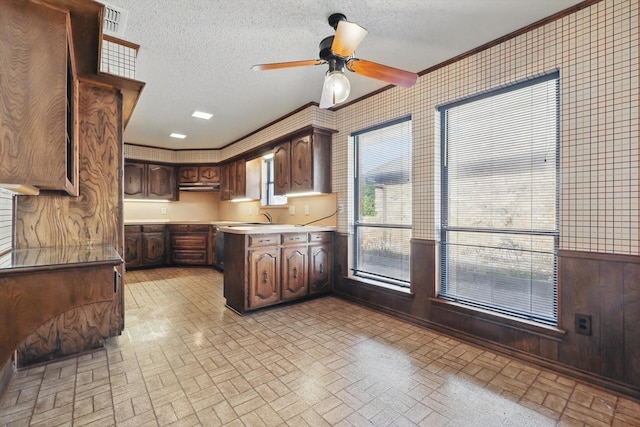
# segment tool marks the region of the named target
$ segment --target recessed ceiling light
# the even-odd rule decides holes
[[[208,113],[196,110],[196,111],[193,112],[192,117],[208,120],[214,115],[209,113]]]
[[[170,137],[179,139],[183,139],[186,138],[186,135],[177,133],[172,133],[171,132]]]

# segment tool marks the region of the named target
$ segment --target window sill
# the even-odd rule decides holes
[[[487,322],[507,327],[536,335],[557,341],[561,341],[566,334],[566,330],[551,326],[545,325],[519,318],[489,311],[474,307],[470,307],[459,303],[438,298],[431,298],[430,300],[435,308],[479,318]]]
[[[410,288],[399,286],[384,282],[352,275],[352,276],[347,277],[348,280],[364,286],[368,288],[390,294],[413,298],[414,294]]]

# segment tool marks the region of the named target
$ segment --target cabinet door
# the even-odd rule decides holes
[[[199,177],[198,166],[182,166],[179,168],[178,177],[179,183],[183,184],[184,183],[194,183],[198,182]]]
[[[236,189],[235,196],[237,198],[242,198],[246,197],[246,161],[243,159],[239,159],[241,160],[236,161],[236,178],[235,182],[236,184],[235,191]]]
[[[310,294],[317,294],[331,291],[332,285],[332,260],[331,243],[327,243],[320,245],[309,245],[310,261],[309,288]]]
[[[304,137],[294,139],[291,143],[291,191],[311,191],[314,189],[313,182],[312,140],[310,135]]]
[[[199,182],[210,183],[220,183],[220,166],[199,166]]]
[[[124,166],[124,198],[141,198],[145,197],[145,164],[139,163],[134,163],[126,162]]]
[[[142,265],[160,265],[164,264],[165,248],[164,237],[164,233],[142,233]]]
[[[67,29],[68,12],[53,7],[43,2],[15,1],[1,1],[0,10],[0,183],[29,184],[45,189],[62,190],[77,196],[76,182],[70,183],[71,179],[77,178],[78,169],[77,134],[77,88],[72,70],[75,63],[72,50],[67,41],[71,36]]]
[[[125,232],[125,268],[140,266],[142,258],[142,236],[140,232],[133,233],[129,233]]]
[[[230,190],[230,168],[228,162],[220,166],[220,201],[226,201],[231,199]]]
[[[307,252],[307,245],[295,247],[286,247],[282,249],[282,299],[287,300],[304,297],[308,294]]]
[[[285,195],[290,191],[290,143],[286,142],[276,147],[274,151],[274,194],[279,195]]]
[[[249,287],[248,306],[252,309],[277,303],[280,299],[280,279],[279,275],[280,269],[278,254],[279,248],[264,248],[249,251]]]
[[[237,164],[234,160],[234,162],[230,162],[228,166],[229,168],[229,195],[230,199],[228,200],[231,200],[237,197],[236,194],[236,183],[237,175],[236,177],[237,169]]]
[[[171,166],[150,164],[146,167],[148,168],[147,175],[148,185],[147,198],[152,199],[175,199],[175,190],[176,186],[175,177],[175,168]]]

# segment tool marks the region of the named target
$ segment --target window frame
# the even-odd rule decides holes
[[[558,258],[560,231],[559,227],[560,209],[560,119],[560,80],[559,71],[551,73],[516,83],[444,105],[437,108],[440,121],[440,148],[441,152],[440,171],[440,242],[439,279],[437,283],[437,297],[442,300],[458,303],[471,310],[478,310],[487,311],[497,315],[504,315],[518,319],[535,323],[539,325],[556,327],[559,323],[559,299]],[[552,80],[556,83],[555,141],[555,230],[531,230],[449,226],[449,196],[448,155],[447,115],[448,110],[457,106],[532,86]],[[553,318],[503,308],[497,305],[484,303],[467,299],[459,295],[450,295],[446,293],[448,274],[448,261],[450,257],[448,251],[448,232],[461,232],[499,234],[516,234],[532,236],[547,236],[553,237],[553,289],[554,297]],[[528,252],[535,253],[534,249]]]
[[[361,222],[360,211],[360,179],[359,175],[360,167],[359,149],[360,147],[359,136],[371,132],[409,121],[412,134],[412,116],[408,115],[386,122],[352,133],[354,149],[354,192],[353,215],[353,262],[352,275],[375,285],[385,287],[390,285],[404,290],[409,291],[411,287],[411,283],[410,270],[408,280],[402,280],[392,277],[373,273],[358,269],[359,251],[359,228],[402,229],[413,230],[413,216],[412,216],[410,225],[390,223],[369,223]],[[413,161],[413,135],[411,135],[411,158]],[[409,245],[409,270],[411,261],[411,248]],[[413,203],[413,194],[411,194],[411,203]],[[413,176],[412,175],[411,182],[413,186]],[[413,167],[410,174],[413,174]]]

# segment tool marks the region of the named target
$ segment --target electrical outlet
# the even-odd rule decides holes
[[[295,215],[296,211],[295,206],[291,205],[293,206],[289,206],[289,214],[291,215]]]
[[[339,204],[338,207],[338,213],[343,213],[344,206],[341,204]]]
[[[310,209],[308,204],[305,204],[304,207],[304,211],[305,215],[309,215],[310,213]]]
[[[165,207],[163,207],[159,210],[161,210],[161,214],[164,215],[168,214],[167,213],[167,208]]]
[[[579,334],[588,335],[588,336],[592,335],[592,316],[584,314],[576,313],[575,316],[575,332]]]
[[[253,207],[250,206],[249,209],[249,216],[252,216],[253,214]]]

